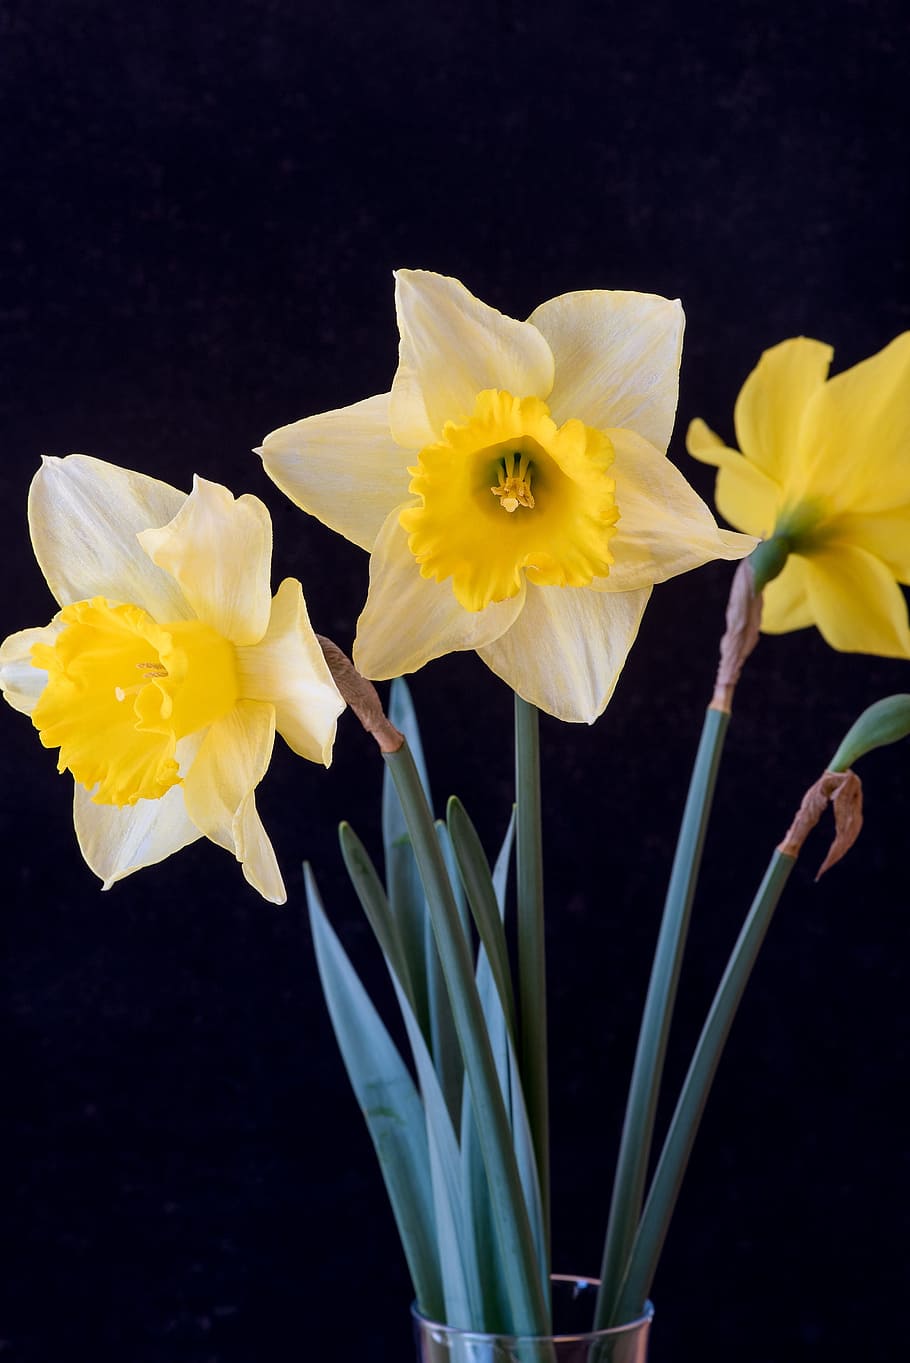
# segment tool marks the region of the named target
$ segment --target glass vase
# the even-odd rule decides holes
[[[489,1334],[438,1324],[423,1317],[415,1307],[413,1311],[418,1363],[646,1363],[648,1339],[653,1310],[649,1301],[642,1316],[628,1323],[605,1330],[591,1330],[598,1287],[598,1280],[565,1275],[551,1277],[554,1332],[553,1336],[513,1336]]]

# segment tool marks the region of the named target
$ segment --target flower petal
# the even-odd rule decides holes
[[[557,367],[549,405],[557,423],[576,417],[595,428],[627,427],[641,434],[662,451],[667,448],[676,412],[684,317],[680,302],[649,294],[621,291],[594,290],[565,294],[545,302],[532,313],[529,321],[539,329],[551,347]]]
[[[746,380],[735,404],[734,421],[739,447],[747,458],[758,465],[766,475],[779,485],[789,490],[800,441],[800,431],[809,401],[823,388],[833,354],[832,348],[824,343],[803,337],[783,341],[763,353],[758,364]]]
[[[298,506],[364,549],[370,550],[388,513],[407,497],[409,457],[392,438],[389,422],[390,394],[384,394],[284,426],[268,435],[259,451],[266,471],[279,488]]]
[[[606,708],[637,632],[651,589],[605,594],[582,588],[542,587],[528,585],[524,608],[514,624],[501,637],[477,650],[484,662],[524,699],[562,720],[592,723]]]
[[[832,378],[813,398],[807,411],[800,444],[801,474],[809,491],[830,499],[836,508],[851,512],[872,513],[910,505],[910,330],[898,336],[880,352]]]
[[[89,792],[76,782],[74,800],[74,824],[82,855],[91,869],[102,881],[105,890],[132,872],[159,862],[197,839],[202,835],[187,814],[181,786],[176,785],[158,800],[139,800],[134,806],[95,805]]]
[[[865,550],[846,545],[832,545],[817,551],[805,560],[808,597],[815,620],[828,643],[841,651],[867,653],[887,657],[910,657],[910,631],[906,601],[901,590],[883,563]]]
[[[284,902],[286,896],[270,843],[259,821],[252,795],[268,766],[273,748],[275,728],[275,711],[271,704],[245,699],[237,702],[233,710],[210,727],[186,776],[182,787],[188,813],[194,824],[212,840],[234,854],[242,862],[245,878],[273,902]]]
[[[910,504],[888,511],[842,516],[837,518],[832,527],[835,541],[850,543],[869,552],[882,561],[899,581],[910,583]]]
[[[175,578],[196,616],[236,645],[251,645],[261,639],[268,625],[271,606],[270,578],[272,535],[269,514],[260,499],[247,494],[235,499],[225,487],[195,476],[193,490],[171,522],[160,529],[143,531],[138,537],[149,558]]]
[[[439,583],[422,577],[410,550],[396,511],[388,518],[380,534],[370,561],[370,586],[367,600],[358,622],[353,658],[362,675],[375,679],[386,679],[415,671],[432,659],[449,652],[478,648],[508,630],[524,602],[524,585],[516,596],[472,613],[457,602],[449,581]]]
[[[345,708],[310,623],[300,583],[287,578],[281,585],[272,603],[269,626],[262,640],[254,646],[237,650],[238,675],[241,695],[246,699],[269,702],[274,707],[276,727],[290,747],[301,756],[328,766],[331,760],[337,717]]]
[[[540,332],[529,323],[518,321],[479,301],[456,279],[424,271],[400,270],[396,272],[396,305],[400,334],[399,365],[391,391],[391,429],[398,443],[417,450],[439,438],[447,421],[466,422],[473,412],[477,393],[487,389],[504,389],[518,396],[547,397],[553,385],[554,367],[553,354]]]
[[[784,633],[807,627],[815,623],[812,607],[809,600],[808,591],[806,559],[791,553],[780,575],[764,586],[761,622],[761,630],[770,634]]]
[[[47,683],[48,675],[45,670],[34,666],[31,661],[31,648],[38,643],[52,645],[64,624],[56,618],[48,626],[22,630],[7,637],[0,646],[0,690],[12,708],[22,713],[31,714]]]
[[[615,447],[615,462],[612,467],[619,518],[610,546],[615,561],[607,577],[599,578],[592,584],[596,591],[612,593],[641,589],[715,559],[735,560],[744,557],[756,546],[754,538],[718,528],[709,510],[675,466],[653,446],[630,430],[610,429],[605,432]]]
[[[244,876],[248,883],[268,901],[277,904],[286,903],[287,895],[274,851],[257,811],[254,792],[250,792],[240,805],[233,821],[232,828],[237,857],[241,862]]]
[[[136,539],[138,532],[165,524],[175,516],[187,497],[163,482],[78,453],[65,458],[47,457],[32,483],[29,496],[29,524],[36,557],[57,602],[64,605],[101,595],[114,602],[137,604],[159,620],[183,619],[192,614],[177,585],[167,573],[152,565]]]
[[[739,529],[762,538],[770,537],[776,524],[780,503],[780,489],[761,469],[738,452],[725,446],[718,436],[699,418],[690,423],[686,438],[687,450],[694,458],[719,468],[715,492],[716,505],[724,518]]]

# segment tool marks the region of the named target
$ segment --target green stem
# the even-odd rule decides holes
[[[705,719],[682,820],[640,1030],[616,1170],[601,1272],[601,1284],[595,1316],[595,1329],[617,1323],[616,1308],[642,1206],[660,1084],[694,892],[729,714],[709,707]]]
[[[710,1089],[728,1034],[778,901],[795,862],[795,857],[775,850],[726,967],[700,1037],[667,1134],[633,1246],[629,1265],[618,1295],[617,1318],[630,1320],[643,1305],[648,1295]]]
[[[462,927],[433,820],[411,753],[406,743],[396,752],[383,754],[398,793],[427,900],[473,1104],[514,1319],[515,1333],[548,1334],[548,1315],[509,1124],[476,984],[471,952]]]
[[[515,723],[515,765],[518,958],[521,1031],[520,1071],[537,1164],[546,1246],[550,1244],[549,1115],[548,1108],[548,1058],[545,930],[544,915],[541,793],[539,746],[539,711],[516,694],[514,707]],[[549,1264],[543,1266],[545,1275],[549,1275]]]

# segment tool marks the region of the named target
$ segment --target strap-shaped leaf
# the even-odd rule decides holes
[[[384,774],[382,793],[382,829],[386,884],[389,903],[396,922],[411,984],[411,995],[416,1013],[425,1036],[430,1036],[430,1026],[426,964],[427,913],[424,893],[399,799],[387,770]],[[413,754],[427,799],[431,803],[429,783],[416,716],[409,689],[403,679],[399,678],[392,682],[389,704],[389,719],[404,735]]]
[[[472,956],[464,937],[457,908],[432,819],[414,762],[405,742],[397,752],[384,754],[399,793],[422,878],[472,1097],[503,1263],[503,1273],[518,1333],[547,1334],[550,1315],[512,1141],[511,1130],[491,1050],[474,975]]]
[[[376,1151],[420,1308],[430,1318],[438,1319],[445,1306],[437,1252],[437,1233],[424,1106],[407,1069],[327,919],[309,866],[305,866],[305,885],[320,980],[342,1057]]]
[[[415,1003],[409,963],[402,946],[398,924],[392,914],[384,888],[370,857],[354,830],[348,823],[344,822],[339,826],[339,839],[345,865],[355,891],[389,967],[405,991],[413,1007]]]
[[[448,826],[459,873],[498,994],[510,1038],[515,1043],[515,1010],[507,946],[500,909],[490,870],[480,839],[474,826],[459,800],[453,796],[448,803]],[[507,839],[510,843],[514,822],[514,814]]]

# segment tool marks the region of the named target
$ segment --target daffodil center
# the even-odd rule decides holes
[[[531,509],[535,506],[535,500],[531,491],[530,472],[530,455],[510,450],[500,462],[498,484],[491,488],[491,492],[499,498],[502,509],[513,514],[519,506]]]
[[[480,392],[471,419],[464,424],[446,423],[440,441],[421,450],[409,486],[417,501],[399,514],[421,574],[438,582],[450,580],[455,597],[466,610],[476,611],[520,593],[524,578],[537,585],[584,586],[608,573],[614,559],[608,547],[619,514],[614,497],[615,483],[608,473],[614,450],[606,434],[572,418],[557,428],[546,403],[535,397],[518,397],[500,389]]]
[[[32,664],[45,670],[49,678],[31,718],[45,747],[59,747],[58,771],[70,770],[76,780],[94,792],[95,803],[122,806],[163,796],[180,778],[176,749],[178,741],[209,726],[232,708],[239,694],[234,645],[198,619],[158,625],[142,608],[127,604],[111,605],[100,597],[66,606],[59,617],[64,626],[52,645],[36,644],[32,650]]]

